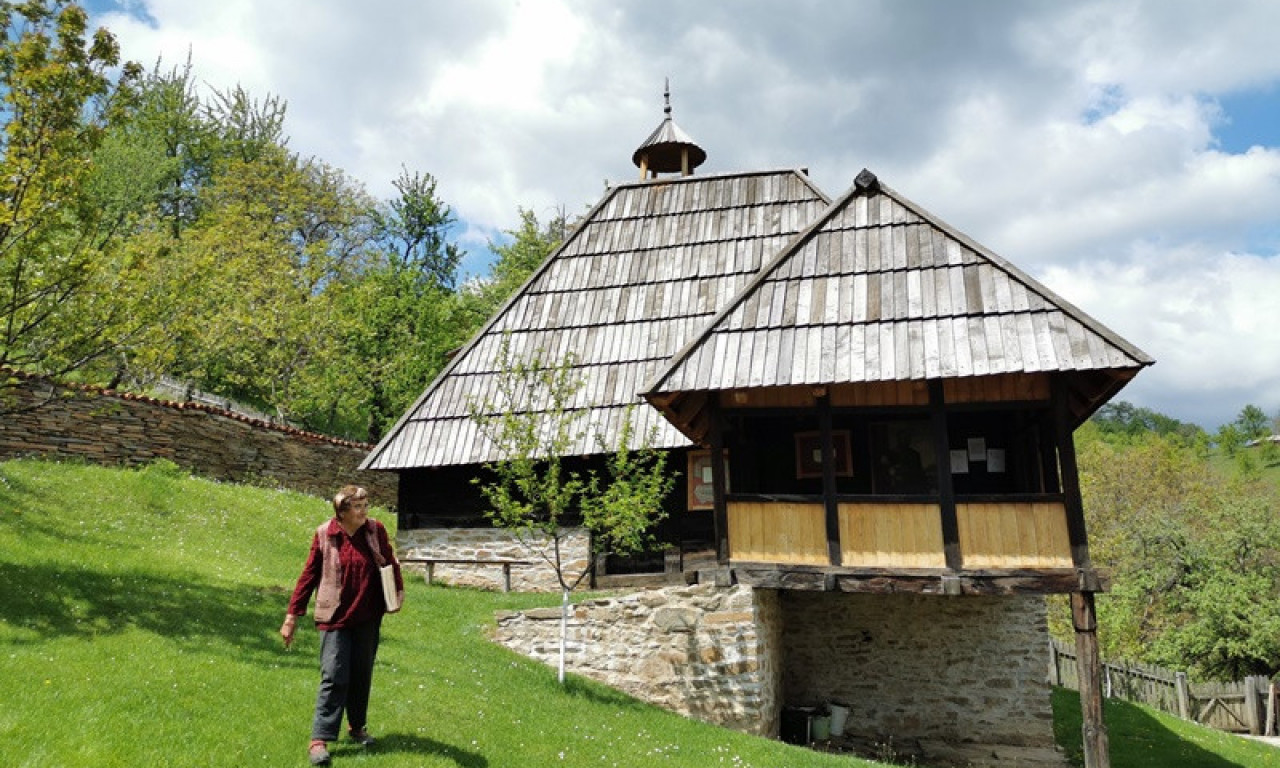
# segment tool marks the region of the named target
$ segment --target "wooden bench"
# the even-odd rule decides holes
[[[524,566],[533,565],[533,561],[506,559],[445,558],[425,557],[401,557],[398,561],[403,564],[422,564],[426,565],[425,581],[429,585],[433,584],[434,568],[436,564],[468,565],[501,565],[503,573],[503,591],[508,593],[511,589],[511,566],[516,565]]]

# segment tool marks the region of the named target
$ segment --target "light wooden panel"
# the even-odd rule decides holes
[[[1003,568],[1069,568],[1073,566],[1064,505],[1057,502],[1044,503],[973,503],[956,505],[964,569]]]
[[[827,549],[824,508],[821,504],[743,502],[730,502],[728,506],[728,526],[730,559],[743,561],[822,565],[829,564]]]
[[[843,565],[851,567],[941,568],[946,566],[939,506],[935,504],[861,504],[843,503],[838,506]]]

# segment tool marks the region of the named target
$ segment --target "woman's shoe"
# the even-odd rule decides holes
[[[309,746],[308,755],[310,764],[314,766],[326,766],[331,764],[331,758],[324,741],[313,740]]]
[[[371,736],[365,727],[350,730],[349,735],[352,740],[366,747],[372,747],[376,742],[375,738]]]

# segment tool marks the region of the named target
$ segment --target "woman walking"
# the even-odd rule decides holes
[[[311,765],[330,765],[327,742],[337,741],[345,710],[351,739],[367,747],[375,743],[367,728],[367,709],[383,613],[398,611],[404,592],[401,571],[383,524],[368,517],[368,493],[363,487],[345,485],[333,499],[335,517],[316,528],[309,555],[299,577],[280,633],[287,649],[293,642],[298,618],[305,615],[312,592],[316,593],[314,620],[320,633],[321,681],[317,698],[308,754]],[[397,605],[388,606],[383,594],[380,567],[393,565]]]

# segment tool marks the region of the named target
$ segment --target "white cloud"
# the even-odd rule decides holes
[[[472,251],[515,222],[518,205],[547,216],[556,205],[575,213],[600,197],[603,181],[632,179],[631,152],[661,119],[661,84],[670,75],[676,119],[709,151],[704,172],[806,166],[826,192],[838,196],[862,167],[1033,274],[1143,347],[1160,361],[1127,391],[1163,404],[1174,415],[1221,422],[1250,400],[1273,409],[1279,360],[1269,351],[1245,353],[1240,340],[1247,337],[1280,350],[1274,331],[1258,326],[1250,308],[1275,296],[1280,232],[1280,147],[1259,146],[1244,154],[1222,151],[1212,133],[1228,119],[1218,104],[1233,92],[1280,83],[1273,31],[1280,27],[1280,5],[1269,0],[1237,0],[1226,5],[1180,0],[931,3],[630,0],[607,4],[582,0],[478,0],[455,4],[368,0],[357,8],[339,0],[128,0],[146,11],[153,24],[120,14],[97,16],[117,33],[127,58],[180,64],[190,52],[199,77],[219,89],[240,83],[256,95],[277,94],[288,100],[291,146],[344,169],[384,198],[401,167],[436,175],[440,192],[465,222],[464,241]]]
[[[1199,245],[1169,249],[1139,243],[1126,261],[1091,264],[1069,269],[1055,266],[1046,272],[1043,280],[1105,324],[1158,360],[1155,367],[1139,375],[1122,396],[1212,428],[1231,418],[1250,401],[1272,414],[1280,410],[1280,325],[1275,315],[1280,288],[1280,257],[1220,252]]]

